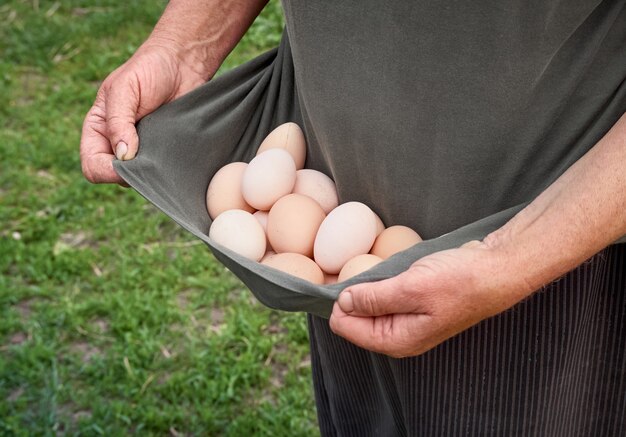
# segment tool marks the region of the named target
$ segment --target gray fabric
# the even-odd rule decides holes
[[[114,163],[117,172],[137,191],[209,246],[218,259],[237,275],[265,306],[288,311],[303,311],[326,317],[343,285],[316,286],[245,259],[210,241],[207,234],[211,223],[205,208],[205,192],[212,175],[227,162],[252,159],[262,139],[277,125],[292,120],[303,126],[308,144],[306,167],[323,171],[335,180],[341,201],[361,200],[379,213],[387,225],[404,223],[428,239],[347,282],[371,281],[394,276],[425,255],[483,237],[506,222],[594,145],[626,109],[626,17],[623,1],[557,1],[457,2],[454,7],[438,2],[348,2],[299,0],[285,2],[287,30],[279,47],[226,74],[154,112],[139,122],[140,150],[135,160]]]

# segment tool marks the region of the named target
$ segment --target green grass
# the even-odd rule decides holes
[[[164,7],[164,1],[70,0],[11,0],[0,3],[0,248],[0,435],[227,435],[318,435],[311,384],[305,316],[279,313],[263,308],[245,287],[214,259],[206,248],[134,192],[114,186],[92,186],[81,177],[78,149],[81,125],[101,80],[134,52],[149,33]],[[225,64],[226,70],[278,44],[282,27],[281,7],[273,0]]]

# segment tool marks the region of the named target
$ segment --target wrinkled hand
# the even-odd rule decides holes
[[[502,312],[532,293],[533,289],[525,280],[524,275],[506,255],[482,242],[472,241],[459,248],[434,253],[417,261],[405,272],[395,277],[378,282],[353,285],[342,292],[334,306],[330,321],[330,328],[337,334],[366,349],[399,358],[421,354],[486,318]]]
[[[138,147],[138,138],[135,126],[136,122],[165,103],[182,95],[205,82],[208,77],[194,65],[184,60],[179,49],[172,43],[157,43],[149,40],[125,63],[110,74],[102,84],[93,105],[86,115],[83,126],[80,148],[83,175],[92,183],[116,183],[126,185],[113,169],[112,163],[115,157],[121,160],[128,160],[135,157]]]

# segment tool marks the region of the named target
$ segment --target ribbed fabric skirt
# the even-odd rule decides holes
[[[626,243],[608,247],[577,268],[506,312],[486,320],[418,357],[395,359],[363,350],[333,334],[324,319],[309,315],[309,324],[314,384],[320,429],[323,436],[550,436],[626,436]]]

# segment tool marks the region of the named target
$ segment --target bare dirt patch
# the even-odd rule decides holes
[[[101,354],[102,351],[97,347],[83,341],[72,343],[69,347],[70,351],[80,356],[83,363],[89,363],[94,356]]]
[[[109,332],[110,326],[109,322],[107,320],[100,318],[99,318],[92,321],[91,320],[91,324],[93,327],[94,331],[98,332],[100,334],[105,334]]]
[[[216,327],[220,327],[223,325],[225,318],[225,313],[223,309],[213,307],[215,308],[211,308],[210,313],[210,317],[212,326]]]
[[[308,368],[311,366],[311,358],[310,354],[307,354],[302,361],[298,364],[297,368],[299,369],[303,369]]]
[[[269,317],[269,324],[263,330],[269,334],[275,335],[278,334],[287,334],[287,328],[282,324],[278,313],[272,312]]]
[[[167,372],[163,373],[157,377],[156,382],[157,385],[163,385],[167,383],[171,378],[172,377],[171,373]]]
[[[14,402],[21,397],[25,390],[23,387],[18,387],[18,388],[12,391],[7,398],[6,397],[7,402],[11,403]]]
[[[23,322],[29,319],[32,313],[32,305],[39,299],[33,298],[28,298],[30,299],[25,299],[15,304],[15,308],[20,315],[21,322]]]
[[[81,420],[86,420],[91,419],[93,413],[89,410],[81,410],[74,412],[71,417],[74,423],[78,422]]]
[[[271,375],[269,381],[271,385],[277,388],[282,388],[285,384],[285,377],[289,370],[288,366],[279,359],[289,354],[289,349],[287,345],[283,343],[279,343],[274,345],[264,364],[267,366],[271,366]]]
[[[218,334],[224,329],[225,325],[225,312],[222,308],[213,307],[208,310],[209,322],[208,320],[209,326],[209,330],[214,333]]]
[[[34,103],[37,96],[49,81],[48,77],[35,68],[20,68],[15,76],[18,82],[15,87],[20,90],[19,97],[14,100],[14,105],[20,107],[28,106]]]
[[[180,309],[184,310],[189,308],[191,300],[191,297],[194,291],[193,289],[185,289],[178,293],[176,297],[177,304]]]
[[[57,435],[65,435],[76,431],[76,425],[82,420],[89,420],[92,416],[92,411],[86,408],[80,408],[76,405],[72,403],[64,403],[56,408],[57,415],[61,420],[57,424],[58,426]]]
[[[169,435],[172,437],[186,437],[192,434],[188,434],[184,432],[176,430],[174,427],[170,427],[169,431]]]
[[[89,233],[82,231],[78,231],[74,232],[69,232],[61,234],[54,246],[52,254],[57,255],[70,250],[78,250],[90,247],[94,247],[97,245]]]
[[[10,344],[15,345],[19,345],[23,343],[28,339],[28,335],[24,332],[17,332],[10,336]]]
[[[41,169],[36,172],[36,174],[37,176],[43,179],[49,180],[52,181],[56,180],[56,177],[52,174],[45,170]]]

